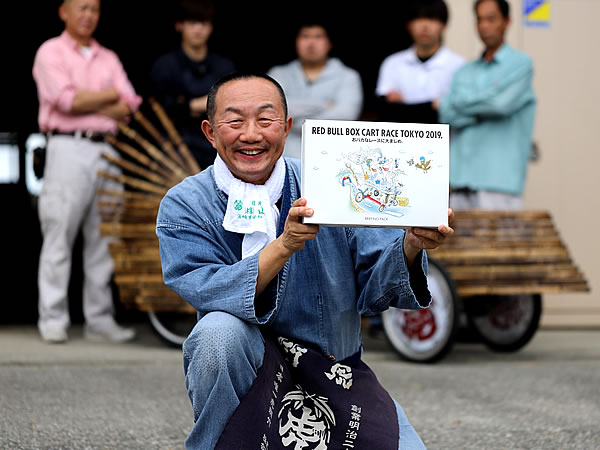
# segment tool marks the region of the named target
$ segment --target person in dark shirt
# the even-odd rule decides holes
[[[209,90],[216,80],[234,71],[235,67],[232,61],[223,56],[210,52],[208,48],[208,41],[212,33],[215,8],[211,1],[199,0],[183,0],[179,6],[175,27],[181,35],[181,46],[157,59],[152,68],[151,77],[154,96],[163,106],[195,158],[203,169],[214,163],[216,152],[204,135],[201,129],[201,123],[206,117],[206,97]]]

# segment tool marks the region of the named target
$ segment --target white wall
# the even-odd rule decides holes
[[[584,273],[591,288],[591,293],[571,293],[544,295],[543,326],[600,326],[600,304],[597,292],[600,287],[600,209],[600,179],[597,173],[600,163],[599,137],[600,133],[600,42],[596,41],[600,15],[600,0],[551,0],[551,25],[545,28],[523,26],[522,0],[510,0],[512,23],[508,36],[508,43],[533,57],[535,71],[534,88],[538,98],[538,107],[534,136],[541,152],[541,159],[530,166],[525,196],[526,209],[547,210],[552,214],[555,224],[568,248],[575,263]],[[445,40],[447,46],[469,59],[477,57],[483,49],[476,32],[472,0],[446,0],[450,9],[450,19]]]

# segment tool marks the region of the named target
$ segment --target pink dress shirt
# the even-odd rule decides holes
[[[90,43],[90,55],[84,56],[81,52],[78,44],[65,30],[60,36],[50,39],[42,44],[36,54],[33,67],[33,76],[36,82],[40,107],[38,118],[40,130],[44,132],[55,130],[65,132],[80,131],[91,131],[115,134],[117,130],[116,121],[108,117],[94,113],[84,114],[71,114],[71,109],[73,100],[78,89],[93,91],[100,91],[114,87],[120,94],[120,99],[126,103],[133,112],[138,108],[142,100],[136,93],[128,78],[118,57],[114,52],[102,46],[92,39]]]

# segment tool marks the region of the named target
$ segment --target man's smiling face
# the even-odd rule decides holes
[[[249,78],[229,81],[221,86],[215,97],[216,110],[212,123],[204,120],[202,129],[211,143],[234,176],[248,183],[263,184],[268,179],[283,151],[286,138],[291,128],[292,118],[286,116],[278,88],[268,80],[261,78]]]

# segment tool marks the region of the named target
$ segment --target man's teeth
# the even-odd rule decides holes
[[[258,154],[262,152],[262,150],[241,150],[242,153],[250,156]]]

